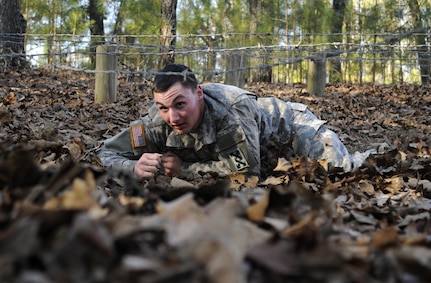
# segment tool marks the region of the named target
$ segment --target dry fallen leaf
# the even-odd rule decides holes
[[[81,155],[81,148],[77,143],[73,142],[71,143],[69,143],[66,145],[71,156],[74,160],[79,160],[79,159]]]
[[[129,206],[140,207],[145,203],[145,199],[138,197],[130,197],[123,195],[125,194],[120,194],[118,198],[119,203],[124,206]]]
[[[99,218],[104,216],[109,212],[105,209],[103,209],[93,195],[92,192],[96,190],[95,180],[93,174],[87,170],[86,179],[77,178],[73,179],[71,189],[66,191],[59,197],[54,197],[50,199],[45,203],[43,208],[49,210],[59,210],[63,209],[68,210],[84,210],[91,214],[95,218]]]
[[[375,194],[375,190],[373,184],[368,180],[362,180],[358,182],[358,183],[360,190],[364,192],[365,193],[370,196],[374,196]]]
[[[265,179],[264,181],[260,182],[260,185],[264,186],[273,185],[279,185],[284,183],[288,183],[289,179],[289,176],[287,175],[285,176],[273,177],[271,176]]]
[[[291,162],[288,161],[284,158],[278,158],[278,162],[276,166],[273,170],[274,171],[288,172],[292,166]]]
[[[94,151],[102,141],[114,135],[146,112],[152,104],[150,93],[151,86],[147,81],[119,78],[118,99],[116,103],[95,105],[93,101],[94,75],[60,70],[26,69],[0,73],[0,255],[2,280],[6,282],[63,282],[66,275],[78,282],[138,281],[147,282],[215,282],[219,281],[284,282],[301,280],[305,282],[389,282],[408,281],[412,283],[429,282],[429,251],[431,180],[430,91],[427,85],[399,85],[395,86],[328,84],[324,96],[318,97],[307,93],[304,85],[247,84],[247,89],[263,95],[275,95],[290,101],[303,103],[337,133],[352,153],[378,147],[379,154],[371,155],[362,167],[349,174],[335,169],[328,171],[324,160],[316,161],[296,157],[287,152],[278,160],[269,149],[263,149],[265,164],[271,164],[262,180],[238,175],[229,183],[219,184],[220,178],[214,174],[206,174],[196,181],[185,183],[169,178],[159,178],[159,190],[135,179],[125,172],[104,171]],[[86,166],[92,166],[93,179],[85,175]],[[70,165],[71,158],[80,163]],[[273,142],[282,142],[278,136]],[[31,155],[20,154],[27,150]]]
[[[383,229],[378,231],[372,236],[370,244],[374,247],[379,248],[384,248],[397,245],[399,242],[398,232],[397,227],[393,226],[386,229]]]
[[[268,206],[269,202],[269,194],[267,191],[263,196],[258,199],[257,202],[251,205],[247,208],[247,214],[248,218],[252,221],[259,222],[263,220],[265,216],[266,210]]]

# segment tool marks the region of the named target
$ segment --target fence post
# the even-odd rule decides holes
[[[313,58],[309,60],[308,69],[307,87],[307,91],[311,94],[320,96],[324,95],[325,91],[326,79],[326,53],[322,53],[317,55]]]
[[[96,64],[95,87],[95,103],[106,102],[110,103],[116,101],[117,87],[117,63],[116,46],[100,45],[96,47]]]
[[[244,55],[242,54],[227,54],[226,56],[227,64],[227,68],[225,68],[231,72],[225,74],[225,83],[227,84],[234,85],[238,87],[243,87],[245,83],[244,72],[240,69],[243,67],[244,63]]]

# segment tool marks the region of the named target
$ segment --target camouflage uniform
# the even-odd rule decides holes
[[[164,153],[170,151],[178,155],[183,161],[183,166],[180,177],[190,179],[198,177],[200,172],[217,172],[223,175],[235,172],[242,172],[257,175],[270,171],[275,165],[279,157],[288,157],[292,155],[307,156],[313,159],[326,159],[330,166],[343,167],[345,171],[349,171],[361,165],[367,155],[360,155],[354,156],[350,154],[335,133],[325,127],[323,121],[316,118],[303,104],[286,102],[273,97],[257,97],[252,93],[234,86],[212,83],[202,85],[205,102],[205,110],[202,124],[197,132],[181,135],[177,134],[173,129],[162,120],[155,105],[150,108],[147,115],[136,121],[132,122],[130,127],[124,130],[117,135],[105,141],[97,153],[104,165],[133,171],[136,162],[143,153],[148,152]],[[141,127],[143,134],[139,146],[134,146],[132,128],[137,126]]]

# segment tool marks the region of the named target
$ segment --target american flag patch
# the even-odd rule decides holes
[[[141,124],[135,124],[137,125],[132,125],[130,128],[130,132],[132,144],[133,148],[140,147],[142,147],[146,145],[145,135],[144,126]]]

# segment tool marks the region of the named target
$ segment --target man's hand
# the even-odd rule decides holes
[[[134,171],[137,176],[143,179],[149,179],[153,177],[159,170],[161,165],[162,157],[164,155],[157,153],[144,153],[137,162],[134,168]]]
[[[149,179],[153,177],[158,172],[164,172],[164,174],[171,177],[179,175],[181,168],[183,162],[178,156],[171,152],[168,152],[164,154],[154,153],[144,153],[137,162],[134,169],[135,174],[142,179]]]
[[[175,154],[171,152],[168,152],[162,155],[162,165],[164,169],[165,174],[171,177],[178,176],[181,170],[182,164],[183,163],[181,159]]]

